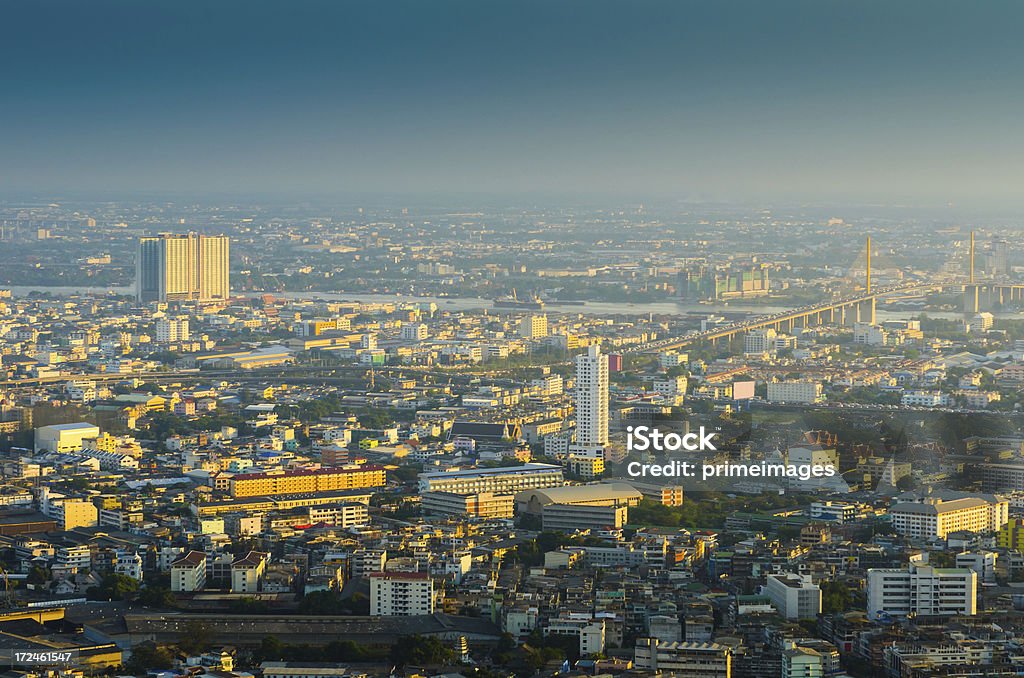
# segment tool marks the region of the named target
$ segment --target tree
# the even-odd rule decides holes
[[[50,576],[48,571],[44,568],[39,566],[33,566],[26,579],[27,583],[35,585],[39,585],[44,584],[49,581]]]
[[[836,581],[823,581],[821,585],[822,601],[822,610],[824,614],[841,613],[849,611],[853,603],[854,599],[853,593],[846,584]]]
[[[395,417],[393,413],[386,410],[366,410],[359,414],[358,418],[360,425],[368,429],[383,429],[392,425],[395,421]]]
[[[325,646],[322,651],[324,660],[331,662],[354,662],[365,661],[370,658],[370,655],[364,647],[350,640],[333,640]]]
[[[167,587],[155,586],[147,586],[140,591],[137,602],[146,607],[162,609],[174,607],[176,603],[176,599]]]
[[[152,669],[170,669],[173,664],[173,657],[167,649],[158,646],[152,642],[144,642],[132,648],[130,657],[124,665],[125,670],[134,675],[141,675]]]
[[[197,620],[192,620],[187,623],[179,638],[177,645],[182,651],[190,655],[200,654],[210,648],[210,644],[211,628],[206,624]]]
[[[125,600],[134,596],[140,588],[140,582],[132,577],[116,573],[107,573],[103,578],[99,586],[90,587],[87,591],[87,598],[94,600]]]
[[[298,613],[305,615],[335,615],[343,613],[341,609],[343,603],[340,593],[336,591],[317,591],[307,594],[301,601],[298,608]]]
[[[398,666],[414,665],[416,666],[445,664],[453,662],[456,658],[455,651],[437,638],[415,635],[401,638],[391,649],[390,658]]]
[[[912,490],[917,486],[917,482],[911,475],[907,475],[900,478],[896,483],[896,487],[901,490],[906,491]]]
[[[265,660],[281,660],[284,656],[285,646],[276,636],[268,635],[262,639],[257,653],[260,659]]]

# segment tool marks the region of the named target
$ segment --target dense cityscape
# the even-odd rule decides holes
[[[43,204],[7,202],[0,207],[0,426],[3,655],[19,676],[26,651],[67,676],[95,674],[212,677],[670,675],[688,678],[862,676],[1017,676],[1024,668],[1018,633],[1024,625],[1024,296],[1024,255],[1004,223],[965,223],[942,215],[853,213],[679,204],[588,208],[443,208],[339,206],[325,211],[164,203]],[[635,444],[641,430],[659,430],[695,444],[674,451]],[[686,461],[725,475],[689,477],[674,471]]]
[[[293,0],[0,0],[0,439],[0,678],[1019,678],[1024,675],[1024,101],[1022,2],[751,0]]]

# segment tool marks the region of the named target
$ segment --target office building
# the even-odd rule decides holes
[[[536,392],[538,396],[549,397],[562,394],[564,389],[564,381],[560,375],[548,375],[538,379],[530,380],[529,387]],[[560,420],[553,421],[553,427],[547,432],[556,432],[561,430],[562,424]]]
[[[654,380],[652,384],[652,390],[659,394],[667,396],[681,396],[685,395],[688,384],[688,379],[684,376],[679,376],[675,377],[668,377]]]
[[[839,461],[838,453],[834,448],[828,449],[816,447],[795,446],[788,448],[786,455],[787,463],[793,465],[800,467],[805,466],[830,466],[838,469]]]
[[[751,329],[744,337],[744,354],[759,355],[771,352],[774,352],[777,333],[774,329],[770,328]]]
[[[979,551],[969,551],[956,554],[955,559],[955,566],[958,568],[968,569],[974,571],[978,576],[978,580],[983,583],[992,584],[996,582],[996,565],[998,558],[998,553],[991,551],[981,550]]]
[[[969,323],[972,330],[975,329],[982,331],[987,331],[993,328],[994,322],[994,317],[992,313],[986,312],[982,312],[974,315]]]
[[[767,265],[755,263],[750,267],[718,267],[700,266],[684,270],[680,274],[678,284],[682,298],[707,300],[728,299],[767,295],[770,289],[769,270]]]
[[[207,558],[205,553],[192,550],[171,564],[171,590],[175,592],[188,592],[199,591],[205,588],[207,571]]]
[[[535,339],[543,338],[548,336],[548,321],[546,315],[530,315],[521,320],[519,326],[519,335],[524,338]]]
[[[185,316],[173,318],[163,318],[156,321],[156,342],[164,344],[185,341],[190,338],[190,332],[189,319]]]
[[[542,507],[542,525],[544,530],[571,532],[593,529],[618,529],[624,526],[628,519],[628,506],[597,506],[581,504],[549,504]]]
[[[269,554],[254,551],[250,551],[235,560],[230,565],[231,587],[231,593],[255,593],[261,591],[266,571],[266,566],[269,559]]]
[[[946,407],[955,405],[955,398],[948,394],[943,393],[939,391],[925,391],[919,390],[906,392],[901,397],[901,405],[909,407]]]
[[[858,513],[858,508],[856,504],[843,502],[831,501],[811,502],[807,514],[813,520],[833,522],[843,524],[851,522],[855,519]]]
[[[39,498],[39,504],[40,512],[55,521],[58,529],[64,531],[71,530],[78,527],[94,527],[98,525],[99,509],[90,500],[83,497],[71,497],[54,491],[45,486],[40,489]]]
[[[685,676],[689,678],[732,678],[732,648],[714,643],[678,642],[668,643],[660,642],[654,638],[638,638],[634,650],[634,668],[646,671],[657,672],[661,675]]]
[[[606,644],[606,624],[604,619],[594,618],[588,613],[563,612],[557,617],[549,620],[543,628],[544,636],[563,636],[577,639],[580,656],[584,657],[604,652]]]
[[[967,569],[943,569],[912,563],[905,569],[868,569],[867,574],[867,609],[869,620],[876,620],[886,616],[895,617],[911,615],[975,615],[977,610],[976,604],[978,576],[974,571]]]
[[[162,234],[156,237],[140,238],[136,264],[136,287],[137,297],[140,302],[197,301],[227,300],[230,296],[229,273],[229,238],[225,236],[205,236],[194,233],[183,234]]]
[[[565,460],[566,468],[569,473],[579,477],[584,480],[591,480],[604,474],[605,470],[605,463],[603,458],[572,455]]]
[[[574,403],[577,426],[576,431],[576,442],[570,446],[570,453],[579,453],[589,456],[602,456],[609,439],[609,398],[608,394],[609,378],[607,355],[603,355],[598,345],[590,345],[586,354],[575,356],[575,374]]]
[[[278,495],[313,493],[384,486],[386,482],[386,472],[383,467],[374,465],[364,465],[337,468],[303,469],[240,474],[231,477],[229,481],[229,490],[232,497],[272,496]]]
[[[433,581],[428,574],[413,572],[378,572],[370,575],[370,615],[375,616],[412,616],[433,614],[435,609]]]
[[[816,619],[822,608],[822,594],[819,586],[811,582],[810,577],[788,573],[768,575],[764,592],[771,599],[773,607],[784,617],[789,620]]]
[[[823,678],[826,674],[822,654],[814,648],[803,647],[792,641],[786,640],[784,644],[782,655],[782,678]]]
[[[1024,519],[1018,518],[1014,518],[1008,520],[1000,529],[996,536],[996,546],[1001,548],[1014,550],[1024,552]]]
[[[467,516],[485,519],[499,518],[501,519],[512,518],[514,513],[514,494],[495,494],[491,493],[461,494],[446,492],[428,492],[421,495],[423,511],[429,514]]]
[[[823,400],[822,387],[820,383],[809,381],[781,381],[777,382],[768,382],[767,387],[767,401],[772,402],[783,402],[805,404],[813,404]]]
[[[368,505],[373,494],[373,488],[357,489],[356,490],[263,496],[236,498],[228,498],[203,502],[194,506],[194,512],[198,517],[234,513],[245,513],[254,514],[266,512],[285,511],[301,508],[331,505],[348,502],[356,502]],[[216,480],[218,489],[230,490],[230,479]]]
[[[629,478],[628,485],[642,493],[643,498],[651,500],[667,506],[682,506],[684,498],[684,493],[682,485],[662,485],[654,482],[638,481]]]
[[[320,524],[346,528],[369,524],[369,513],[366,505],[358,502],[350,502],[342,504],[308,508],[308,516],[309,524],[315,525]]]
[[[928,497],[920,501],[899,502],[889,508],[890,521],[896,532],[907,537],[921,539],[943,539],[951,532],[961,531],[982,533],[999,531],[1009,520],[1009,502],[999,497],[970,496],[944,500],[937,497]]]
[[[912,465],[908,462],[897,462],[890,458],[876,457],[859,457],[856,469],[856,477],[870,482],[870,487],[876,487],[880,484],[885,485],[895,485],[899,480],[912,474]]]
[[[428,336],[428,328],[426,324],[420,323],[410,323],[402,326],[401,331],[401,338],[406,341],[424,341]]]
[[[419,475],[419,493],[422,495],[429,492],[447,492],[466,495],[482,493],[503,494],[513,494],[527,490],[560,486],[565,483],[561,466],[546,464],[529,463],[521,466],[471,469],[464,470],[423,473]]]
[[[667,370],[677,366],[681,366],[685,367],[689,361],[688,354],[684,353],[680,353],[673,351],[667,351],[659,354],[659,367]]]

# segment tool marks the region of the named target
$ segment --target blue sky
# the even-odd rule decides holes
[[[89,0],[65,2],[1,0],[6,35],[0,43],[0,190],[36,192],[222,192],[281,196],[354,192],[623,195],[736,200],[754,199],[1019,205],[1024,175],[1024,137],[1020,123],[1024,92],[1024,4],[1017,2],[766,1],[438,0],[348,2],[336,0],[282,2]]]

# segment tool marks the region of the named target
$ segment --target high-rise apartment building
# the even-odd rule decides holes
[[[521,319],[519,327],[519,333],[522,338],[543,338],[548,336],[548,321],[546,315],[531,315]]]
[[[778,334],[774,329],[770,328],[752,329],[744,336],[744,354],[762,354],[774,351],[776,341]]]
[[[229,238],[225,236],[205,236],[194,233],[183,234],[162,234],[156,237],[140,238],[136,262],[136,279],[137,297],[140,302],[162,301],[210,301],[227,299],[230,295],[229,272]]]
[[[156,339],[158,343],[171,343],[181,341],[187,341],[190,337],[190,330],[189,319],[185,317],[160,318],[156,323]]]
[[[905,569],[868,569],[867,574],[867,610],[870,621],[886,616],[896,617],[911,615],[961,615],[972,616],[977,613],[976,599],[978,578],[976,572],[968,569],[943,569],[912,563]]]
[[[820,587],[812,582],[809,576],[789,573],[768,575],[764,589],[764,593],[771,599],[773,607],[784,617],[789,620],[810,619],[816,619],[821,612],[822,606],[822,595]]]
[[[426,324],[420,323],[404,324],[401,329],[401,339],[408,341],[424,341],[428,336],[428,328]]]
[[[382,572],[370,574],[370,616],[417,616],[434,614],[434,598],[433,581],[427,573],[393,572]]]
[[[575,390],[576,442],[571,452],[589,454],[602,453],[609,441],[609,397],[608,393],[609,381],[608,356],[601,353],[599,345],[590,345],[586,354],[575,356]]]
[[[898,534],[915,539],[944,539],[952,532],[996,533],[1009,521],[1009,500],[993,495],[973,497],[969,496],[946,499],[927,497],[920,501],[899,502],[889,507],[889,514],[892,527]]]
[[[189,592],[200,591],[206,586],[207,564],[207,556],[204,552],[192,550],[171,564],[171,590],[177,592]]]

